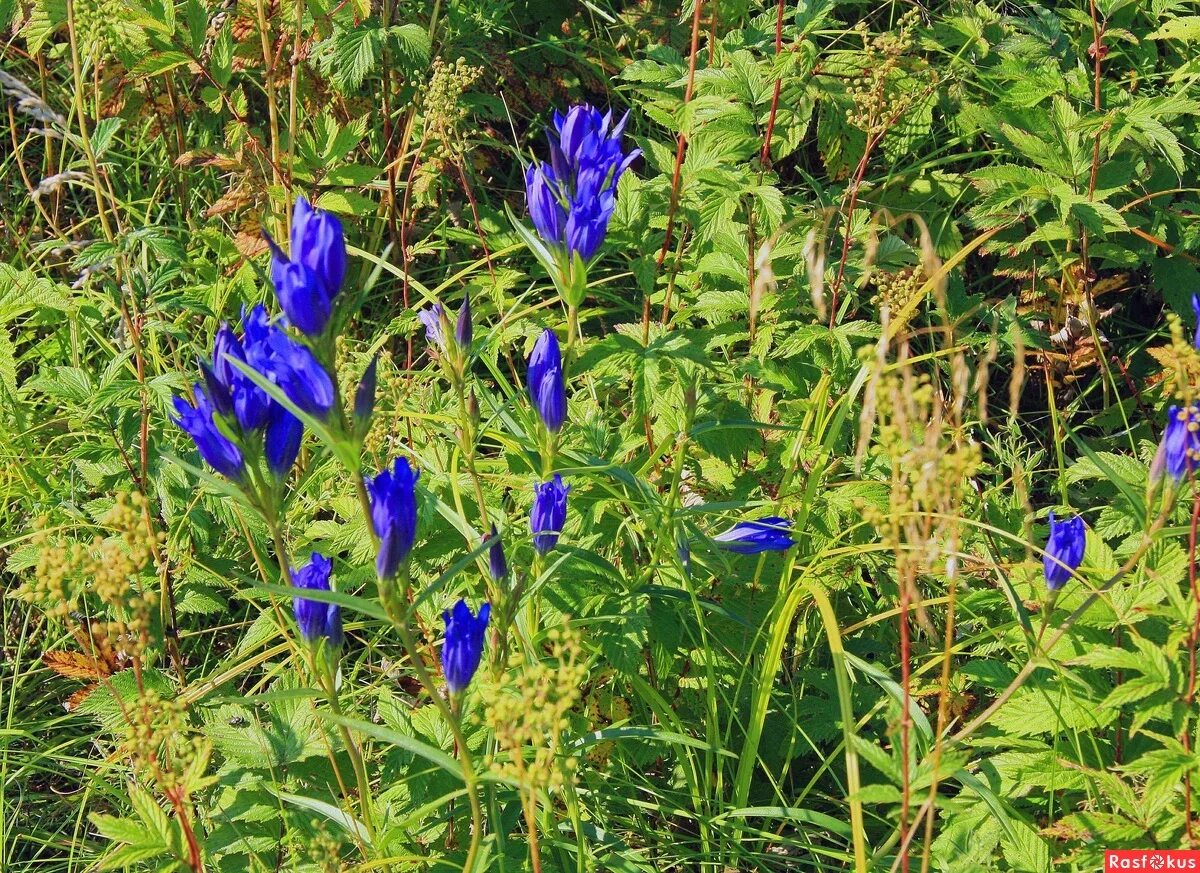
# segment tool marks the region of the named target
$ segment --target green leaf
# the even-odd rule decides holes
[[[377,22],[372,20],[349,29],[337,28],[333,35],[332,57],[328,72],[336,87],[344,93],[358,89],[368,74],[374,71],[381,57],[383,31]]]
[[[1167,39],[1181,40],[1188,42],[1200,39],[1200,16],[1183,16],[1169,20],[1163,24],[1156,30],[1145,37],[1152,40]]]
[[[149,76],[158,75],[190,62],[190,58],[187,54],[177,51],[161,51],[148,56],[134,66],[130,73],[136,76]]]
[[[461,778],[463,774],[461,765],[447,754],[414,738],[383,726],[319,710],[318,715],[324,720],[350,729],[406,750],[424,758],[444,770]]]
[[[276,795],[284,801],[293,805],[319,814],[329,821],[337,825],[346,833],[369,848],[373,845],[368,832],[363,824],[343,810],[326,802],[312,798],[280,791]]]

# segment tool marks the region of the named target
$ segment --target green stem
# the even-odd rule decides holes
[[[359,795],[360,813],[369,836],[373,843],[375,835],[372,810],[369,791],[370,785],[363,757],[348,728],[343,724],[339,724],[339,733],[350,757],[355,774]],[[313,666],[313,674],[319,677],[333,713],[340,718],[344,717],[336,687],[333,664],[326,659],[323,672],[315,662]],[[314,663],[318,657],[314,651],[313,656]]]
[[[464,380],[459,374],[454,374],[453,380],[459,407],[462,453],[472,480],[480,516],[481,526],[485,534],[488,532],[490,525],[480,477],[477,470],[476,461],[475,428],[467,405]]]
[[[483,828],[482,806],[477,788],[478,784],[471,757],[461,725],[450,705],[440,694],[424,663],[406,616],[393,615],[389,612],[392,622],[400,637],[418,679],[449,726],[459,751],[459,758],[471,808],[472,832],[466,860],[463,867],[464,873],[472,873],[478,852]]]
[[[355,772],[359,798],[360,814],[369,835],[373,841],[374,835],[369,784],[363,758],[347,727],[339,725],[339,731]],[[275,546],[276,555],[282,578],[289,587],[293,587],[291,568],[288,561],[288,553],[281,529],[273,507],[265,502],[263,514]],[[313,675],[321,684],[324,691],[335,714],[342,715],[333,678],[324,674],[315,664],[315,653],[311,665]]]

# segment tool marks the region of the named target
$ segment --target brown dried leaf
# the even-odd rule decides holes
[[[58,674],[69,678],[93,681],[107,675],[111,675],[111,671],[106,664],[84,654],[64,651],[44,652],[42,658],[43,664]]]

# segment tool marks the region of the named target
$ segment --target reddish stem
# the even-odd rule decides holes
[[[678,205],[682,163],[685,155],[687,142],[683,129],[678,133],[676,156],[673,171],[671,192],[668,209],[666,229],[664,241],[656,259],[656,273],[661,270],[673,238],[673,227]],[[693,96],[701,17],[703,4],[702,0],[695,0],[692,24],[688,79],[684,97],[684,107],[690,102]],[[649,307],[648,302],[644,304],[643,333],[643,344],[648,343],[649,333]],[[668,317],[670,300],[666,299],[663,305],[660,321],[665,325]]]
[[[770,159],[770,146],[777,115],[781,91],[781,78],[776,77],[767,128],[760,157],[760,163],[765,166]],[[784,11],[784,0],[779,0],[777,7],[775,42],[775,56],[778,57],[782,50],[782,34]]]

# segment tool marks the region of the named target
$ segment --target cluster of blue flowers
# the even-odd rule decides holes
[[[547,130],[551,159],[549,164],[533,162],[526,170],[526,192],[530,216],[538,233],[546,243],[588,261],[597,253],[604,239],[615,205],[616,188],[623,173],[641,153],[638,148],[624,155],[621,141],[629,113],[613,126],[611,111],[604,113],[587,104],[572,106],[565,117],[556,111],[554,115],[554,130]]]
[[[288,254],[268,237],[272,255],[271,276],[283,317],[273,323],[261,304],[243,314],[240,338],[227,323],[221,326],[215,338],[212,361],[200,363],[204,381],[193,386],[191,398],[175,397],[176,423],[192,438],[201,456],[214,470],[239,485],[259,508],[276,497],[298,455],[303,436],[303,421],[263,386],[272,384],[300,412],[327,423],[336,435],[363,437],[373,412],[376,387],[376,361],[371,361],[354,395],[352,433],[343,435],[341,416],[333,414],[338,399],[331,370],[318,355],[330,355],[337,300],[346,275],[347,257],[342,227],[335,216],[313,207],[302,197],[296,201]],[[377,575],[387,584],[401,572],[416,540],[418,471],[398,457],[390,468],[364,480],[369,499],[371,529],[378,540]],[[446,617],[447,631],[442,656],[448,686],[456,694],[467,686],[480,661],[490,607],[485,603],[476,619],[462,600]],[[337,651],[344,641],[339,606],[297,594],[292,601],[299,634],[307,644]],[[305,567],[289,569],[292,585],[299,592],[331,592],[332,559],[314,552]],[[462,348],[471,342],[470,305],[464,301],[453,340]],[[440,310],[429,334],[443,347]],[[265,491],[260,459],[272,476]]]
[[[302,415],[321,421],[336,439],[362,440],[370,425],[376,390],[376,361],[371,362],[358,385],[349,422],[339,406],[334,365],[334,339],[341,323],[338,307],[347,271],[347,252],[341,222],[301,197],[296,200],[287,253],[270,236],[271,278],[282,316],[272,321],[262,304],[243,312],[240,335],[223,323],[215,338],[212,360],[201,364],[203,376],[187,398],[175,397],[176,423],[193,439],[202,458],[220,474],[235,482],[264,511],[277,500],[299,453],[304,433]],[[623,152],[621,142],[628,115],[613,124],[613,116],[585,104],[572,107],[565,116],[555,112],[548,163],[535,163],[525,174],[529,211],[539,236],[566,261],[586,262],[599,253],[614,209],[617,184],[641,151]],[[397,577],[407,581],[407,563],[416,538],[418,518],[416,486],[421,474],[401,456],[376,475],[364,477],[370,528],[378,543],[376,570],[384,592]],[[527,389],[551,451],[567,419],[564,360],[556,333],[548,328],[538,337],[528,361]],[[479,664],[492,605],[483,603],[476,616],[463,600],[444,614],[447,632],[442,655],[445,678],[453,694],[463,691]],[[465,296],[453,324],[440,302],[418,312],[430,345],[447,361],[460,389],[470,354],[474,330],[470,302]],[[533,547],[542,556],[556,548],[565,525],[570,486],[556,473],[535,484],[529,519]],[[739,523],[714,539],[721,547],[741,555],[788,549],[794,544],[788,519],[772,516]],[[343,635],[338,606],[296,593],[293,606],[300,635],[307,643],[339,649]],[[331,591],[332,559],[315,552],[302,569],[288,568],[297,592]],[[490,525],[487,572],[497,584],[509,575],[500,534]]]

